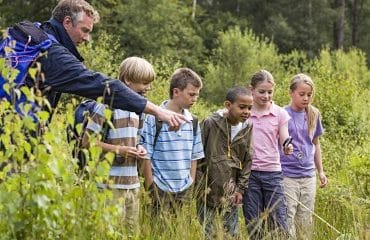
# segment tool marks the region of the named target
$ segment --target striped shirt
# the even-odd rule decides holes
[[[204,157],[203,146],[201,139],[201,131],[198,123],[197,132],[194,138],[193,131],[193,123],[189,122],[183,123],[178,131],[169,131],[167,123],[163,123],[154,147],[154,140],[156,132],[156,128],[155,117],[149,114],[144,121],[144,125],[142,130],[141,143],[148,152],[148,158],[151,160],[153,179],[155,183],[162,191],[176,193],[181,192],[189,188],[193,181],[190,175],[191,162],[200,159]],[[186,108],[183,112],[187,119],[193,120],[191,113]]]
[[[109,129],[108,134],[105,140],[106,143],[115,145],[136,146],[139,128],[142,124],[142,120],[139,115],[133,112],[125,111],[116,108],[113,112],[112,123],[114,127],[113,129]],[[137,167],[137,158],[129,156],[127,158],[120,155],[116,154],[109,172],[109,187],[107,183],[97,184],[101,187],[105,187],[121,189],[132,189],[139,188],[140,184]],[[97,103],[91,116],[91,118],[86,127],[90,132],[100,133],[102,129],[105,119],[104,115],[105,107],[103,104]]]

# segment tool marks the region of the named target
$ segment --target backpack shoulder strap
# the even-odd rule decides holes
[[[159,136],[160,132],[162,128],[163,122],[161,121],[155,116],[155,132],[153,144],[153,148],[155,146]]]
[[[194,115],[192,113],[193,121],[192,120],[193,128],[193,136],[195,137],[197,133],[198,129],[198,122],[199,122],[198,118]]]

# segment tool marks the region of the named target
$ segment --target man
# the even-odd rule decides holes
[[[56,40],[48,50],[47,55],[39,59],[45,79],[40,88],[46,95],[53,108],[57,106],[61,93],[70,93],[93,99],[103,96],[106,103],[112,104],[112,107],[139,113],[145,112],[156,116],[161,120],[167,122],[172,128],[176,129],[185,119],[182,115],[159,107],[144,98],[130,89],[118,80],[111,79],[101,73],[92,71],[86,68],[82,63],[83,59],[76,47],[82,43],[88,41],[90,37],[90,33],[93,29],[93,25],[99,21],[99,15],[90,4],[83,0],[61,0],[52,12],[52,18],[41,26],[43,30],[54,36]]]

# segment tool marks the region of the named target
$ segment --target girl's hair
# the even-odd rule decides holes
[[[307,115],[308,127],[308,134],[312,137],[316,128],[317,121],[320,116],[318,109],[312,106],[311,103],[313,99],[315,92],[315,88],[314,84],[312,80],[308,75],[301,73],[296,75],[291,79],[290,88],[291,92],[295,91],[298,85],[298,84],[302,83],[306,84],[310,86],[312,90],[312,99],[305,110],[306,110]]]
[[[274,79],[271,73],[266,70],[263,69],[257,72],[252,76],[250,84],[252,88],[256,88],[258,84],[262,83],[263,81],[267,81],[273,85],[275,85]]]
[[[134,83],[141,83],[145,84],[150,83],[154,80],[155,76],[155,72],[153,66],[146,60],[142,58],[138,57],[129,57],[125,59],[124,59],[120,65],[119,70],[119,79],[124,82],[124,81],[128,81]]]
[[[229,89],[226,95],[225,100],[230,101],[228,102],[234,103],[240,95],[241,96],[252,96],[251,90],[245,87],[241,87],[237,86],[238,87],[234,87],[230,89]]]

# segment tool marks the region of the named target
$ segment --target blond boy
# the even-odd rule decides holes
[[[140,184],[137,167],[137,160],[146,156],[147,152],[142,146],[138,144],[137,138],[139,129],[142,125],[142,117],[136,113],[113,108],[112,113],[113,115],[111,120],[113,124],[114,128],[109,130],[104,140],[96,142],[106,152],[113,152],[115,155],[109,174],[109,178],[106,182],[98,184],[99,187],[112,189],[115,199],[123,202],[124,224],[129,227],[129,233],[131,237],[138,229],[139,205],[139,196],[138,198]],[[151,83],[155,77],[155,73],[152,65],[143,58],[135,57],[129,57],[122,62],[119,69],[119,79],[130,88],[141,95],[144,95],[150,88]],[[86,127],[89,134],[84,134],[83,145],[87,146],[89,139],[89,135],[102,132],[103,124],[106,120],[104,116],[105,105],[97,103],[91,116],[91,119]]]

